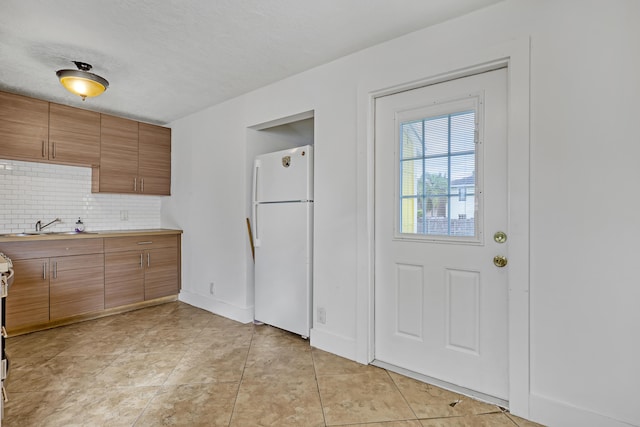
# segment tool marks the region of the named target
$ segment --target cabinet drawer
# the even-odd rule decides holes
[[[135,236],[127,237],[105,238],[104,247],[105,253],[113,252],[154,249],[158,248],[177,247],[177,235],[148,235],[146,236]]]
[[[99,253],[103,253],[103,238],[90,239],[71,239],[30,241],[10,242],[0,244],[0,250],[12,259],[26,259],[67,256]]]

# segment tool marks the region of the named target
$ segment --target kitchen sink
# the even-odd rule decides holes
[[[24,232],[16,233],[0,234],[0,237],[22,237],[48,235],[69,235],[92,234],[98,234],[97,232],[83,231],[84,232],[70,231],[62,231],[58,232]]]

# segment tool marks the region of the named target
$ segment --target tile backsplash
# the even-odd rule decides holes
[[[161,196],[128,195],[91,193],[91,169],[86,167],[78,167],[8,160],[0,160],[0,234],[28,231],[34,231],[36,221],[41,220],[43,225],[59,217],[63,222],[54,224],[47,229],[54,231],[70,231],[74,229],[76,221],[81,218],[87,231],[104,230],[160,228]]]

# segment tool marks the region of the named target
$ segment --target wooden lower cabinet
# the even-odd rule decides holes
[[[104,265],[103,254],[91,254],[89,255],[82,255],[52,258],[50,260],[50,321],[62,319],[88,313],[104,310]]]
[[[175,245],[170,247],[154,249],[145,251],[147,262],[145,272],[145,300],[153,299],[176,294],[178,293],[178,250]]]
[[[179,235],[162,235],[157,236],[112,238],[105,240],[105,308],[111,308],[134,303],[178,294],[179,290],[180,254]]]
[[[35,259],[17,260],[13,261],[15,271],[19,272],[11,287],[6,302],[6,327],[9,331],[49,322],[49,258],[37,258]]]
[[[13,259],[15,274],[15,280],[8,293],[6,302],[7,308],[6,318],[7,328],[9,332],[45,325],[49,322],[104,310],[104,269],[103,238],[70,240],[24,241],[0,244],[0,250]]]
[[[106,310],[138,304],[179,294],[180,285],[180,234],[144,235],[74,239],[25,240],[0,243],[0,250],[13,260],[15,279],[6,298],[6,326],[9,333],[24,333],[48,327],[54,324],[62,324],[101,315]]]
[[[7,298],[7,327],[8,331],[44,324],[48,322],[102,310],[104,309],[104,278],[102,253],[61,257],[14,260],[14,270],[18,273]]]
[[[127,251],[121,252],[105,253],[105,308],[111,308],[144,301],[144,282],[143,253],[139,251]]]

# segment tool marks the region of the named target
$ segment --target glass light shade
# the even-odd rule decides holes
[[[60,70],[56,73],[62,85],[69,91],[83,98],[83,100],[87,97],[94,97],[103,93],[108,87],[108,82],[103,78],[95,74],[80,70]]]

